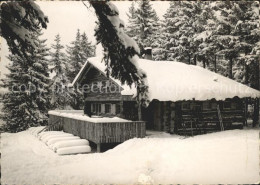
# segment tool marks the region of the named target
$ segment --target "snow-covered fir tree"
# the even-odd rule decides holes
[[[34,40],[35,47],[30,50],[28,50],[24,56],[19,55],[9,55],[8,59],[12,62],[9,68],[10,72],[7,76],[7,78],[3,80],[3,87],[8,88],[9,91],[7,92],[3,101],[3,113],[1,116],[6,123],[3,127],[5,131],[16,132],[27,129],[28,127],[41,125],[45,125],[47,122],[47,112],[49,108],[49,85],[48,62],[47,58],[49,49],[46,46],[45,41],[47,40],[42,40],[39,38],[41,34],[39,32],[32,36]]]
[[[75,40],[71,42],[70,46],[67,46],[67,55],[68,59],[67,60],[68,66],[68,70],[67,75],[68,73],[68,79],[72,82],[73,80],[76,76],[81,68],[84,64],[86,62],[87,58],[95,56],[95,46],[90,43],[92,42],[89,42],[86,33],[80,34],[80,30],[78,29],[77,31]]]
[[[126,29],[125,27],[126,32],[128,35],[129,36],[133,38],[137,35],[138,31],[137,18],[136,10],[135,6],[136,2],[134,1],[132,2],[127,14],[128,19],[128,23]]]
[[[68,66],[67,71],[68,81],[72,82],[82,67],[89,57],[91,57],[95,56],[95,46],[89,41],[87,36],[86,33],[81,34],[79,28],[77,31],[75,40],[73,42],[72,41],[70,46],[67,46],[67,62]],[[72,108],[77,109],[82,109],[83,105],[83,96],[78,89],[74,89],[74,91],[70,90],[70,95],[72,100],[70,104]]]
[[[187,63],[192,63],[192,59],[196,54],[197,49],[199,44],[198,40],[194,41],[193,37],[197,32],[197,34],[203,30],[199,27],[200,23],[198,18],[202,11],[200,3],[185,1],[176,1],[174,2],[170,2],[170,6],[167,10],[164,16],[162,27],[161,36],[158,43],[158,48],[161,48],[159,54],[162,57],[157,57],[160,59],[172,61],[176,60]],[[196,57],[194,58],[196,61]]]
[[[197,53],[196,53],[198,61],[200,61],[201,62],[203,67],[213,71],[217,72],[221,67],[217,62],[216,50],[215,41],[212,36],[214,31],[216,27],[216,21],[213,11],[212,12],[211,2],[205,2],[201,3],[200,1],[201,9],[202,7],[201,13],[197,16],[198,20],[198,24],[195,25],[199,28],[197,28],[197,32],[193,35],[193,38],[194,42],[197,42]]]
[[[159,19],[149,0],[144,0],[146,1],[138,1],[137,3],[137,7],[136,9],[133,3],[131,7],[130,6],[128,17],[129,19],[129,23],[126,29],[126,33],[133,37],[133,38],[137,43],[140,49],[142,54],[145,47],[151,47],[153,43],[155,38],[155,34],[158,29],[159,25]]]
[[[85,61],[82,58],[82,54],[80,48],[81,39],[80,30],[78,29],[77,31],[75,40],[70,43],[70,46],[67,46],[67,51],[66,49],[67,55],[67,59],[68,69],[67,74],[70,81],[72,82],[73,80],[76,76],[79,71],[84,64]]]
[[[50,62],[50,68],[52,76],[51,82],[51,86],[52,96],[51,101],[53,108],[64,109],[69,105],[71,98],[70,94],[68,90],[68,84],[70,83],[67,77],[66,71],[67,71],[66,55],[63,51],[64,47],[61,43],[61,38],[59,34],[55,36],[55,40],[53,41],[56,43],[51,45],[53,51],[50,53],[51,57]]]
[[[227,71],[224,75],[228,76],[229,78],[233,78],[233,68],[235,63],[235,59],[237,58],[239,54],[240,48],[239,36],[235,34],[235,27],[239,20],[239,8],[235,2],[231,1],[230,3],[224,2],[216,2],[214,9],[216,10],[216,21],[218,26],[216,27],[213,38],[216,42],[216,46],[218,50],[217,54],[222,55],[225,57],[226,61],[227,62],[222,64]]]
[[[91,57],[95,56],[95,52],[96,48],[95,45],[92,45],[92,42],[88,40],[88,38],[85,32],[83,32],[83,34],[81,36],[80,44],[80,48],[82,59],[82,60],[86,61],[89,57]]]
[[[236,25],[233,33],[239,37],[239,55],[235,64],[233,74],[234,72],[234,78],[238,81],[240,81],[253,87],[257,88],[257,84],[255,86],[257,71],[254,70],[257,69],[257,63],[260,62],[256,60],[256,56],[251,53],[256,46],[260,40],[259,21],[259,3],[253,1],[249,2],[237,2],[235,5],[236,9],[236,13],[239,19]]]
[[[167,50],[166,46],[168,38],[167,39],[167,34],[164,33],[166,26],[164,21],[159,20],[159,25],[157,30],[154,35],[154,42],[152,44],[152,56],[153,60],[159,61],[166,60],[167,60]]]

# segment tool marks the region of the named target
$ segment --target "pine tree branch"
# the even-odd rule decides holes
[[[87,6],[84,2],[83,0],[81,0],[81,1],[86,8],[89,9],[90,7],[91,6]]]

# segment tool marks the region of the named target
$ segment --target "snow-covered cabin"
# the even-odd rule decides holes
[[[146,128],[173,133],[190,133],[194,134],[199,133],[205,133],[211,131],[236,128],[241,127],[246,123],[246,115],[244,98],[260,98],[260,92],[247,86],[198,66],[184,64],[179,62],[169,61],[155,61],[143,59],[138,59],[138,66],[146,72],[149,89],[149,103],[148,107],[141,107],[142,120],[146,121]],[[101,57],[89,58],[76,77],[73,82],[73,86],[84,90],[85,104],[84,112],[89,115],[110,116],[116,116],[131,120],[138,120],[138,107],[136,101],[136,89],[134,86],[130,87],[121,83],[119,80],[107,76],[105,71],[106,67]]]

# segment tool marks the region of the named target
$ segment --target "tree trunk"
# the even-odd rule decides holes
[[[141,121],[142,121],[142,108],[141,103],[138,103],[138,120]]]
[[[249,82],[249,72],[248,74],[249,70],[249,66],[245,63],[245,84],[248,84]]]
[[[254,112],[253,123],[253,127],[254,127],[258,124],[260,124],[259,121],[259,98],[257,98],[254,103]],[[256,69],[257,67],[256,78],[256,89],[260,90],[260,65],[258,60],[255,62],[257,62],[257,66]]]
[[[203,68],[206,68],[206,61],[207,60],[203,59]]]
[[[216,58],[217,60],[216,54],[214,57],[214,72],[217,73],[217,63]]]
[[[207,57],[206,62],[206,66],[209,66],[209,61]]]
[[[229,78],[232,79],[233,79],[232,68],[233,70],[233,61],[231,57],[229,60]]]
[[[259,100],[260,99],[256,98],[254,104],[254,110],[253,123],[253,127],[255,127],[258,123],[259,125]]]
[[[191,58],[189,54],[188,59],[188,64],[191,64]]]
[[[244,110],[244,115],[245,117],[244,124],[242,125],[247,126],[248,112],[248,98],[245,98],[244,101],[245,105]]]
[[[197,65],[197,55],[194,55],[194,65]]]

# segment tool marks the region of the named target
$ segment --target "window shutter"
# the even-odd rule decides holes
[[[105,113],[105,104],[101,104],[101,113]]]
[[[91,105],[91,112],[94,112],[94,106],[92,102]]]
[[[111,104],[111,114],[115,115],[116,113],[116,105],[115,104]]]

